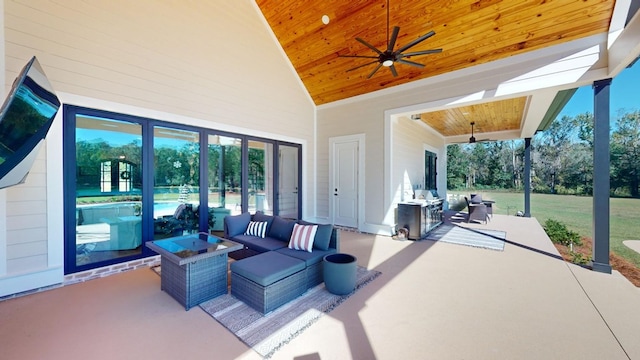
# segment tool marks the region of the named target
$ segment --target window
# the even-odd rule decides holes
[[[222,234],[225,216],[258,211],[300,219],[301,197],[301,145],[229,133],[67,105],[63,107],[64,117],[64,153],[65,273],[71,273],[154,255],[144,244],[148,241],[203,231]]]
[[[437,179],[437,154],[429,151],[425,150],[425,173],[424,178],[425,180],[424,189],[429,190],[437,190],[436,177]]]

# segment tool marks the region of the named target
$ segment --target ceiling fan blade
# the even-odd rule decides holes
[[[435,31],[430,31],[430,32],[405,45],[397,50],[397,53],[401,53],[408,49],[425,40],[434,35],[435,35]]]
[[[404,57],[417,56],[430,54],[441,53],[442,51],[442,49],[432,49],[430,50],[426,50],[408,53],[400,54],[398,54],[399,59],[400,58]]]
[[[396,62],[412,66],[422,68],[426,65],[415,62],[402,59],[397,59]]]
[[[358,37],[356,37],[357,42],[358,41],[369,48],[375,52],[379,54],[382,54],[382,52],[364,40]]]
[[[377,59],[380,57],[376,56],[372,56],[354,55],[338,55],[338,57],[356,58],[366,58]]]
[[[376,63],[380,63],[377,61],[373,61],[375,62],[371,62],[361,65],[357,66],[353,68],[346,70],[347,72],[355,70],[360,68],[363,67]]]
[[[382,63],[379,63],[377,67],[367,76],[367,79],[371,78],[378,70],[382,65]]]
[[[389,67],[391,71],[391,72],[395,78],[396,77],[398,76],[398,75],[394,65],[393,64]]]
[[[388,44],[387,50],[388,52],[392,52],[394,47],[395,47],[395,42],[396,42],[399,31],[400,28],[398,26],[394,26],[391,38]]]

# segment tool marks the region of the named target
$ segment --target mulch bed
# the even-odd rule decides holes
[[[610,251],[610,263],[613,269],[619,272],[637,287],[640,287],[640,269],[632,263],[618,255]],[[583,236],[582,241],[583,245],[579,246],[574,245],[573,248],[574,253],[582,254],[584,258],[591,258],[592,254],[592,239]],[[562,256],[567,261],[572,262],[573,257],[569,252],[568,247],[560,244],[554,244]]]

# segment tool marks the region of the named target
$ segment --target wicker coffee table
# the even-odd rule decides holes
[[[241,249],[243,245],[205,233],[201,233],[147,242],[146,246],[161,255],[161,289],[168,293],[188,310],[192,307],[205,301],[224,294],[228,293],[227,262],[229,252]]]

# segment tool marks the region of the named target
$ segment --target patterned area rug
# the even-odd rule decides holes
[[[506,237],[506,233],[502,231],[479,229],[474,229],[448,224],[443,224],[428,234],[425,240],[439,241],[456,244],[495,250],[503,251]]]
[[[352,294],[343,296],[330,294],[325,288],[323,283],[306,292],[296,299],[265,315],[253,309],[229,294],[210,300],[201,304],[201,308],[238,337],[242,341],[261,355],[267,358],[272,356],[274,352],[287,343],[310,326],[324,314],[329,312],[340,304]],[[355,293],[382,273],[358,266]]]

